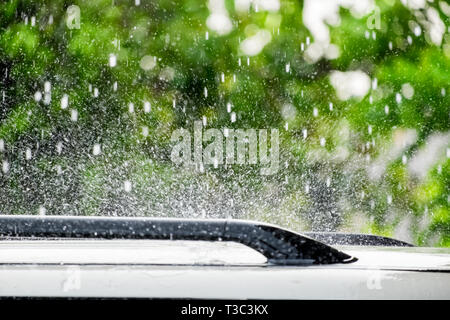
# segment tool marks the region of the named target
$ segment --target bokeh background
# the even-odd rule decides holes
[[[188,0],[184,1],[116,0],[3,0],[0,8],[0,214],[95,215],[246,218],[275,223],[297,230],[364,232],[391,236],[421,245],[450,247],[450,5],[447,1],[405,0],[356,1],[350,0]],[[278,128],[280,132],[280,171],[274,175],[261,177],[258,165],[206,167],[202,173],[174,165],[170,160],[172,131],[180,127],[191,129],[195,120],[202,120],[206,128]],[[79,7],[79,22],[73,16],[71,4]]]

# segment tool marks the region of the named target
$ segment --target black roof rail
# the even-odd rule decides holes
[[[329,245],[339,245],[362,246],[387,246],[410,247],[415,247],[412,244],[399,240],[387,237],[375,235],[368,234],[350,233],[326,232],[306,232],[301,234],[303,234],[316,240],[320,241]]]
[[[294,265],[315,264],[349,263],[357,260],[357,259],[323,243],[300,234],[273,225],[256,222],[228,219],[187,219],[165,218],[146,218],[134,217],[130,218],[116,217],[66,216],[40,216],[0,215],[0,236],[9,237],[79,238],[122,239],[189,240],[222,241],[234,241],[245,245],[261,253],[267,258],[269,263]]]

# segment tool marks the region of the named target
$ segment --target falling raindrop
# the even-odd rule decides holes
[[[411,46],[412,42],[412,37],[408,35],[407,37],[407,41]]]
[[[315,106],[313,109],[313,116],[316,117],[318,116],[318,110]]]
[[[66,109],[68,106],[68,101],[69,103],[68,98],[69,98],[67,94],[66,95],[65,93],[61,99],[61,109]]]
[[[44,95],[44,99],[43,101],[45,105],[49,105],[51,101],[51,94],[49,93],[45,93]]]
[[[115,67],[117,63],[117,58],[115,54],[110,54],[109,57],[109,66],[111,67]]]
[[[324,147],[326,143],[326,139],[323,137],[321,137],[320,140],[320,144],[323,148]]]
[[[308,132],[307,134],[307,129],[302,129],[303,138],[304,140],[307,138]]]
[[[26,151],[25,156],[26,160],[30,160],[32,157],[32,153],[30,148],[27,148]]]
[[[95,156],[101,154],[101,145],[99,144],[94,144],[93,149],[93,155]]]
[[[40,216],[46,215],[46,209],[45,207],[41,205],[40,207],[39,205],[38,214],[40,215],[42,215]]]
[[[75,122],[78,120],[78,111],[75,109],[71,109],[71,119],[74,123]]]
[[[405,165],[407,162],[407,156],[406,155],[402,155],[402,163]]]
[[[204,87],[204,97],[207,98],[208,96],[208,91],[206,87]]]
[[[36,91],[34,95],[34,99],[37,103],[38,102],[42,99],[42,93],[40,91]]]
[[[124,191],[126,192],[130,192],[132,189],[132,185],[131,181],[127,180],[125,181],[124,182]]]
[[[6,173],[9,171],[10,165],[9,167],[9,162],[7,160],[3,160],[2,165],[2,169],[3,173],[7,174]]]
[[[371,135],[373,130],[371,125],[368,125],[368,134]]]
[[[231,111],[232,106],[230,102],[228,102],[226,106],[227,106],[227,112],[230,113]]]
[[[142,129],[142,134],[145,138],[146,137],[149,135],[149,128],[147,126],[143,126]]]
[[[51,90],[51,83],[48,81],[47,80],[44,84],[44,91],[45,93],[49,93]]]
[[[385,113],[386,115],[389,114],[389,107],[387,104],[384,108]]]
[[[372,90],[376,90],[378,85],[378,81],[377,78],[374,78],[372,81]]]
[[[234,112],[233,111],[230,115],[231,122],[234,123],[236,120],[236,113]]]
[[[58,142],[56,146],[56,150],[58,154],[61,154],[63,146],[62,142],[60,142],[62,141]]]
[[[134,104],[130,102],[128,105],[128,109],[129,113],[134,113]]]
[[[4,140],[2,139],[0,139],[0,152],[3,152],[4,150]]]
[[[145,113],[149,113],[151,110],[151,106],[150,102],[146,101],[144,103],[144,111]]]
[[[329,110],[332,111],[333,111],[333,104],[331,101],[329,104]]]
[[[420,36],[421,34],[421,28],[418,24],[414,29],[414,32],[415,36]]]

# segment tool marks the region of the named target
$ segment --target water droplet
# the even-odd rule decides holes
[[[146,137],[149,135],[149,128],[147,126],[143,126],[142,129],[142,134],[145,138]]]
[[[109,57],[109,66],[111,67],[115,67],[117,63],[117,58],[115,54],[110,54]]]
[[[405,165],[407,162],[407,156],[406,155],[402,155],[402,163]]]
[[[377,78],[374,78],[372,81],[372,90],[376,90],[377,88],[378,83]]]
[[[307,129],[302,129],[303,139],[306,139],[308,134]]]
[[[42,93],[40,91],[36,91],[34,95],[34,99],[37,103],[38,102],[42,99]]]
[[[387,104],[384,108],[385,113],[386,115],[389,114],[389,107]]]
[[[2,169],[3,173],[7,174],[6,173],[9,171],[10,165],[9,167],[9,162],[7,160],[3,160],[2,165]]]
[[[421,34],[421,27],[418,25],[416,25],[415,29],[414,27],[414,32],[415,36],[420,36]]]
[[[68,106],[68,102],[69,102],[68,98],[69,98],[67,94],[64,94],[62,98],[61,99],[61,107],[62,109],[66,109]]]
[[[232,106],[230,102],[228,102],[226,106],[227,106],[227,112],[230,113],[231,111]]]
[[[26,160],[30,160],[32,157],[32,153],[30,148],[27,148],[25,154],[25,156]]]
[[[318,110],[315,106],[313,109],[313,116],[316,117],[318,116]]]
[[[151,103],[147,101],[145,101],[144,104],[144,111],[145,113],[149,113],[151,110]]]
[[[285,69],[286,73],[290,73],[290,63],[288,63],[287,65],[286,63]]]
[[[43,206],[39,206],[38,213],[38,214],[42,216],[45,215],[46,215],[46,208]]]
[[[321,137],[320,140],[320,144],[323,148],[324,147],[326,143],[326,139],[323,137]]]
[[[94,88],[94,97],[98,97],[99,93],[99,92],[98,88]]]
[[[139,64],[142,69],[146,71],[153,69],[156,65],[156,57],[146,55],[142,57]]]
[[[333,104],[331,101],[329,104],[329,110],[332,111],[333,111]]]
[[[207,98],[208,96],[208,91],[206,87],[204,87],[204,97]]]
[[[126,192],[130,192],[132,189],[132,185],[131,181],[127,180],[125,181],[124,182],[124,191]]]
[[[4,140],[2,139],[0,139],[0,152],[3,152],[4,150],[4,145],[5,147],[4,143]]]
[[[94,144],[93,149],[93,155],[95,156],[101,154],[101,145],[99,144]]]
[[[371,125],[369,125],[368,128],[368,134],[371,135],[373,130]]]
[[[47,80],[44,84],[44,92],[46,93],[50,93],[51,89],[51,83],[48,81]]]
[[[233,111],[230,115],[231,122],[234,123],[236,120],[236,113],[234,112]]]
[[[402,97],[400,93],[396,93],[396,94],[395,98],[397,103],[400,104],[402,100]]]
[[[58,154],[61,154],[63,146],[62,142],[61,141],[57,143],[56,146],[56,150]]]
[[[49,93],[45,93],[44,95],[44,99],[43,101],[45,105],[49,105],[51,101],[51,94]]]
[[[130,102],[128,105],[128,109],[129,113],[134,113],[134,104]]]
[[[75,109],[71,109],[71,119],[74,123],[75,122],[78,120],[78,111]]]

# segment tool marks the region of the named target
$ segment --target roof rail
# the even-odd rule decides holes
[[[357,259],[323,243],[300,234],[273,225],[249,221],[226,219],[187,219],[165,218],[140,218],[73,216],[34,216],[12,215],[0,215],[0,237],[16,237],[75,238],[126,239],[186,240],[225,241],[234,241],[245,245],[261,253],[267,258],[269,263],[291,265],[318,264],[347,263],[353,262]]]

